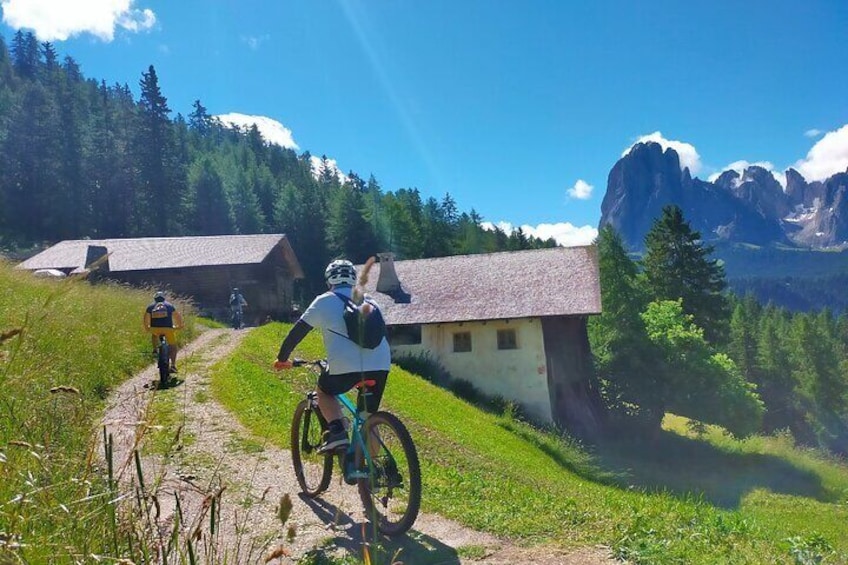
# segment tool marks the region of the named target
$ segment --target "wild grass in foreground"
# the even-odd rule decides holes
[[[98,451],[97,429],[106,396],[111,389],[150,362],[150,338],[141,332],[142,309],[150,302],[150,293],[111,285],[92,285],[84,279],[40,280],[0,262],[0,345],[0,534],[0,558],[11,557],[29,563],[85,562],[99,555],[115,555],[116,543],[127,545],[126,532],[120,531],[112,489]]]
[[[796,449],[786,437],[758,437],[739,442],[711,428],[703,437],[688,431],[679,419],[669,418],[667,431],[655,442],[636,445],[621,440],[589,450],[552,433],[535,429],[510,416],[485,413],[418,377],[393,366],[383,406],[399,415],[410,429],[419,451],[424,485],[423,510],[438,513],[474,528],[506,536],[527,544],[554,544],[565,548],[601,544],[611,547],[616,555],[635,563],[848,563],[848,468],[844,463],[813,452]],[[252,331],[232,358],[213,368],[213,393],[258,435],[287,448],[292,410],[304,391],[314,386],[314,375],[306,371],[275,374],[268,369],[288,326],[275,323]],[[308,359],[322,355],[319,336],[312,333],[296,353]]]

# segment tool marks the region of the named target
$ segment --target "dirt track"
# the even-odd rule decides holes
[[[155,487],[161,513],[157,522],[163,535],[172,530],[175,511],[175,493],[179,498],[183,514],[182,535],[200,532],[201,563],[263,563],[274,550],[282,547],[288,555],[273,562],[290,563],[319,546],[329,553],[363,555],[363,533],[369,531],[356,489],[339,482],[336,473],[329,491],[316,501],[299,497],[289,451],[277,448],[264,438],[254,436],[213,399],[209,386],[209,366],[230,353],[248,330],[208,330],[180,353],[179,385],[160,392],[150,385],[158,378],[153,364],[113,392],[103,422],[114,439],[115,460],[125,485],[134,480],[133,447],[144,442],[139,433],[149,428],[151,400],[156,393],[174,407],[182,426],[181,437],[168,458],[147,454],[141,460],[148,491]],[[571,553],[545,548],[525,548],[484,533],[471,530],[439,516],[421,513],[411,533],[396,540],[378,540],[396,560],[408,565],[476,563],[491,565],[534,563],[557,565],[596,565],[616,563],[605,548],[587,548]],[[209,496],[221,491],[220,522],[214,535],[209,531]],[[293,502],[292,515],[284,527],[277,516],[278,501],[287,493]],[[294,526],[294,539],[286,540],[289,527]],[[457,552],[464,553],[475,557],[462,558]]]

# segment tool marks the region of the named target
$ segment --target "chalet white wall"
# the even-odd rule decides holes
[[[445,367],[453,377],[468,381],[481,391],[490,395],[498,395],[516,402],[533,418],[550,423],[552,418],[547,382],[547,371],[541,322],[538,318],[422,325],[422,343],[418,345],[399,345],[393,347],[393,355],[429,353]],[[497,333],[499,329],[515,329],[518,349],[498,350]],[[453,352],[453,334],[458,332],[471,332],[472,348],[471,352]]]

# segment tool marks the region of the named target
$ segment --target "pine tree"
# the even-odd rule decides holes
[[[19,77],[30,80],[35,79],[37,74],[40,63],[38,42],[32,33],[25,33],[19,30],[15,35],[12,42],[12,52],[14,68]]]
[[[284,185],[279,195],[275,208],[276,229],[286,234],[306,275],[300,298],[301,302],[311,300],[313,296],[326,288],[323,277],[324,268],[329,261],[330,254],[327,248],[327,236],[325,220],[326,201],[321,190],[314,184],[300,188],[290,181]]]
[[[189,201],[187,207],[191,212],[191,219],[194,232],[203,235],[216,235],[233,233],[233,229],[229,201],[225,192],[224,184],[218,171],[213,162],[208,156],[204,156],[191,165],[189,173]]]
[[[364,205],[362,193],[351,189],[347,185],[334,189],[329,204],[329,217],[327,225],[327,239],[329,252],[337,256],[347,258],[354,262],[363,262],[380,250],[376,248],[376,240],[370,224],[364,216]]]
[[[61,184],[58,156],[60,150],[57,136],[59,119],[56,101],[49,91],[40,83],[27,80],[20,89],[21,101],[17,111],[12,115],[0,154],[2,158],[1,167],[5,192],[3,196],[6,231],[13,239],[23,243],[44,239],[55,240],[58,236],[52,221],[58,214],[58,204],[53,191]]]
[[[151,65],[140,81],[141,96],[138,104],[139,116],[136,148],[139,166],[140,211],[141,217],[137,218],[141,234],[166,236],[169,232],[169,204],[178,201],[179,195],[174,193],[175,172],[172,161],[174,144],[172,127],[169,117],[170,109],[167,104],[167,99],[162,95],[155,68]]]
[[[640,314],[647,304],[647,300],[637,283],[637,265],[627,255],[622,238],[612,227],[606,226],[600,231],[597,241],[599,260],[599,270],[603,309],[601,315],[589,320],[589,336],[598,376],[602,384],[603,395],[615,419],[637,416],[643,419],[648,426],[657,426],[664,413],[664,399],[659,389],[658,372],[654,364],[652,349]]]
[[[387,231],[385,248],[393,252],[397,259],[411,259],[421,257],[420,251],[421,241],[419,227],[415,222],[408,207],[394,194],[389,193],[383,197],[383,204],[387,225]]]
[[[201,137],[205,137],[210,132],[212,125],[212,119],[207,110],[198,99],[192,104],[193,110],[189,115],[188,125],[190,129],[198,133]]]
[[[759,334],[758,325],[760,314],[760,305],[752,295],[747,295],[743,301],[735,303],[730,321],[728,352],[746,379],[756,383],[758,370],[757,357],[757,339]]]
[[[726,283],[723,266],[716,260],[709,258],[714,249],[701,243],[699,232],[693,230],[683,217],[681,209],[670,204],[664,208],[662,215],[653,225],[645,239],[646,253],[642,261],[643,279],[649,293],[655,300],[673,300],[682,299],[684,312],[692,315],[696,324],[703,329],[708,340],[712,343],[723,343],[727,338],[729,315],[729,303],[723,293]]]
[[[423,248],[422,252],[424,257],[440,257],[452,255],[454,247],[454,231],[455,225],[451,222],[456,211],[451,196],[447,195],[440,204],[433,196],[427,199],[422,210],[421,234],[423,239]]]
[[[483,245],[482,229],[481,225],[482,219],[476,211],[472,209],[470,214],[462,213],[459,218],[457,232],[458,230],[459,238],[457,244],[457,253],[462,254],[474,254],[484,252]]]

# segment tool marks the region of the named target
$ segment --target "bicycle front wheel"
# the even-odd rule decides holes
[[[318,411],[312,408],[311,400],[305,398],[297,406],[294,413],[291,431],[291,451],[294,470],[298,482],[304,494],[312,499],[327,489],[331,479],[333,463],[331,454],[319,453],[318,448],[322,442],[324,431],[327,427],[327,423]]]
[[[361,444],[357,445],[356,458],[364,469],[367,465],[369,477],[358,481],[358,490],[368,518],[384,534],[390,536],[400,535],[412,527],[418,515],[421,499],[421,477],[417,452],[409,432],[397,417],[387,412],[377,412],[367,417],[362,433],[371,458],[364,458]]]

